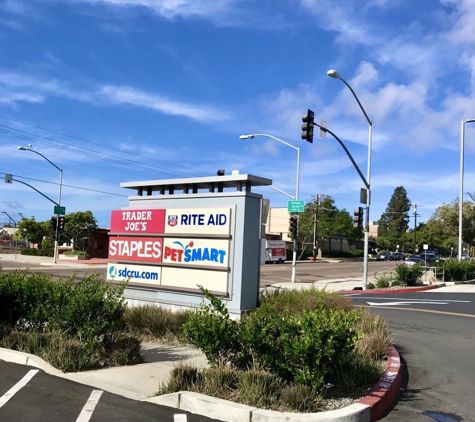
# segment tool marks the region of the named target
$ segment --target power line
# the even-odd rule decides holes
[[[14,136],[18,138],[37,142],[52,146],[52,145],[38,139],[43,139],[56,144],[55,146],[59,148],[58,144],[64,144],[69,145],[65,143],[51,138],[47,138],[40,135],[3,125],[0,126],[13,132],[9,132],[0,129],[0,132]],[[31,127],[49,132],[61,136],[87,143],[97,146],[115,151],[118,149],[93,142],[37,126],[26,123],[3,116],[0,115],[0,118]],[[165,164],[166,165],[187,170],[187,173],[180,171],[175,171],[160,167],[145,164],[146,167],[141,169],[147,170],[152,169],[163,169],[162,173],[174,174],[178,173],[188,176],[196,174],[196,169],[191,172],[187,167],[163,161],[152,159],[152,161]],[[89,149],[79,147],[75,147],[75,149],[67,148],[68,151],[79,154],[78,150],[82,149],[87,151],[81,155],[88,155],[108,161],[104,157],[111,157],[117,159],[119,158],[115,155],[94,151],[98,154],[102,155],[103,157],[91,154]],[[129,152],[123,152],[125,154],[148,160],[150,160],[150,157],[145,157],[135,153]],[[127,162],[121,161],[110,161],[118,164],[131,166],[129,159]],[[133,161],[133,163],[144,165],[138,161]],[[204,174],[206,173],[198,171],[198,173]],[[135,164],[133,168],[138,168]]]
[[[109,192],[92,189],[81,187],[71,185],[63,184],[62,185],[63,187],[67,187],[75,189],[89,191],[98,193],[102,193],[114,196],[127,197],[129,195],[117,194]],[[59,183],[33,178],[26,177],[15,175],[12,174],[12,176],[20,179],[31,180],[49,184],[58,185],[59,187]],[[0,174],[6,175],[5,174],[7,173],[0,172]]]

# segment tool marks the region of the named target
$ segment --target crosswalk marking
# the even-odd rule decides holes
[[[88,422],[90,419],[101,396],[103,392],[104,391],[98,390],[93,390],[89,398],[76,421],[77,422]]]
[[[4,405],[23,387],[30,381],[35,374],[39,372],[39,370],[30,370],[22,379],[9,390],[1,397],[0,398],[0,408]]]

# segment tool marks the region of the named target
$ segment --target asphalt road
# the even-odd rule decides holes
[[[296,282],[308,282],[323,281],[333,279],[351,278],[362,279],[363,261],[351,261],[313,262],[306,261],[297,263],[296,272]],[[106,276],[106,270],[103,265],[99,266],[92,265],[87,268],[70,268],[66,267],[49,265],[30,264],[12,261],[0,261],[0,264],[4,270],[24,269],[28,269],[32,272],[44,272],[52,274],[55,277],[61,277],[66,278],[75,275],[78,281],[86,275],[97,273],[104,277]],[[290,261],[283,264],[271,264],[261,265],[261,271],[260,286],[263,287],[280,282],[291,282],[291,277],[292,267]],[[394,267],[397,262],[374,261],[370,261],[368,267],[368,274],[373,276],[375,272],[384,271]]]
[[[406,375],[406,387],[401,393],[399,400],[392,410],[383,420],[389,422],[420,422],[441,421],[447,422],[475,420],[475,385],[473,378],[475,371],[475,293],[417,293],[390,295],[362,295],[351,297],[356,303],[367,306],[371,312],[376,312],[385,318],[392,333],[394,343],[408,368]]]
[[[35,368],[0,361],[0,421],[11,422],[137,422],[174,422],[179,420],[185,422],[210,422],[216,420],[175,409],[150,403],[137,401],[129,399],[68,380],[49,375],[40,370],[36,373],[20,388],[12,395],[7,393],[12,391],[25,376],[31,375]],[[99,398],[94,408],[93,398]],[[180,418],[175,418],[175,415],[187,415]]]

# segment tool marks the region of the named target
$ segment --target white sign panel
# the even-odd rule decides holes
[[[165,220],[165,234],[199,234],[222,235],[229,235],[231,224],[231,208],[205,209],[194,209],[167,209]]]
[[[162,263],[167,263],[180,264],[184,266],[207,266],[223,268],[227,268],[229,264],[229,250],[230,240],[212,239],[164,238],[163,243]]]
[[[162,280],[161,285],[173,287],[184,288],[198,289],[198,285],[200,285],[211,291],[227,293],[228,277],[229,273],[221,271],[208,271],[195,269],[164,267],[162,269]]]
[[[107,280],[120,281],[130,280],[130,282],[134,282],[157,285],[161,285],[161,267],[140,265],[116,264],[108,264],[107,269]]]

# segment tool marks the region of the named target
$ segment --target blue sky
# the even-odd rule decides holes
[[[102,228],[109,225],[110,211],[127,205],[128,190],[120,189],[120,182],[215,175],[219,168],[271,178],[275,187],[294,195],[297,152],[268,137],[240,140],[240,134],[267,133],[301,148],[300,199],[308,201],[316,194],[332,195],[338,207],[352,212],[359,204],[361,180],[340,145],[329,135],[324,140],[316,134],[313,145],[300,139],[301,116],[310,108],[315,111],[315,121],[325,120],[330,129],[341,138],[366,176],[368,148],[368,123],[343,81],[327,77],[327,71],[334,68],[352,86],[373,123],[371,221],[379,219],[396,187],[404,185],[413,204],[418,204],[419,221],[428,220],[439,205],[455,200],[459,193],[460,121],[475,117],[475,0],[166,0],[0,0],[0,178],[9,173],[57,201],[59,172],[38,155],[16,149],[20,144],[42,153],[64,171],[62,204],[68,212],[92,210]],[[4,184],[0,182],[0,210],[19,220],[19,213],[44,221],[51,217],[54,205],[22,183]],[[475,124],[466,124],[465,192],[475,192]],[[258,191],[271,200],[271,207],[285,206],[289,198],[267,187]],[[0,222],[9,222],[6,214],[0,214]]]

